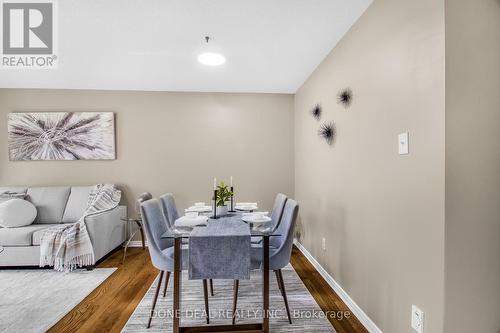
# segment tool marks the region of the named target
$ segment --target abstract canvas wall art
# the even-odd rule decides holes
[[[9,113],[8,118],[9,156],[11,161],[28,160],[106,160],[115,159],[115,142],[114,113],[110,112],[44,112],[42,113]]]

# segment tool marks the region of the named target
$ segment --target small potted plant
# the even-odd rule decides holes
[[[216,202],[216,212],[217,216],[222,216],[227,215],[228,211],[228,207],[226,203],[230,201],[231,197],[233,194],[228,186],[223,183],[225,182],[220,182],[220,183],[217,187],[217,197],[215,198]]]

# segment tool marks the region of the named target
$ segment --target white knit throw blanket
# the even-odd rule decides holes
[[[40,242],[40,267],[48,266],[54,266],[54,270],[59,271],[72,271],[78,267],[92,265],[95,263],[93,247],[86,227],[85,220],[87,216],[92,215],[115,208],[119,203],[121,196],[121,191],[117,190],[113,184],[97,184],[90,192],[89,198],[86,209],[82,217],[75,224],[63,224],[49,228],[43,233]]]

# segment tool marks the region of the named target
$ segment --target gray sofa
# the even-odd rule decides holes
[[[63,223],[74,223],[83,215],[92,186],[64,186],[60,187],[0,187],[0,194],[7,191],[14,192],[22,192],[27,194],[27,199],[34,204],[37,209],[37,216],[33,224],[24,227],[12,228],[0,228],[0,246],[4,247],[0,254],[0,266],[38,266],[40,253],[40,239],[45,229],[51,226]],[[86,217],[85,221],[93,246],[96,262],[124,242],[126,237],[126,224],[119,219],[126,217],[126,206],[119,206],[111,210]]]

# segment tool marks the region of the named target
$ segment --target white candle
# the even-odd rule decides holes
[[[230,185],[232,188],[233,184],[233,178],[231,175],[230,180]]]
[[[213,187],[214,185],[213,189],[216,190],[216,178],[214,178],[214,182]]]

